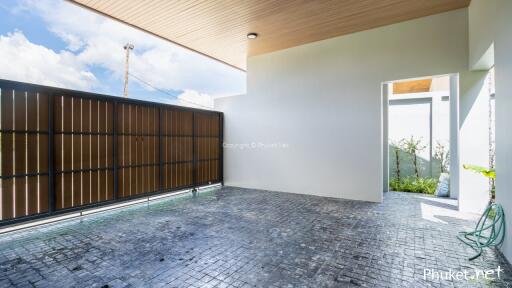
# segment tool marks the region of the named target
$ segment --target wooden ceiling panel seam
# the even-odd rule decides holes
[[[165,26],[172,27],[177,27],[176,22],[180,23],[180,22],[184,20],[180,17],[181,14],[185,13],[190,10],[195,11],[194,13],[200,13],[194,9],[193,8],[200,4],[196,4],[198,5],[193,5],[189,7],[186,9],[179,11],[173,15],[175,17],[171,17],[164,15],[166,14],[160,15],[156,15],[150,19],[147,20],[150,22],[142,22],[139,24],[144,25],[152,25],[157,22],[162,21],[160,20],[170,19],[170,21],[164,24]],[[194,15],[183,15],[188,17],[188,19],[193,18]],[[162,13],[166,13],[164,9],[162,9]],[[197,3],[201,3],[204,1],[197,1]],[[178,26],[182,26],[184,25],[180,25]]]
[[[189,1],[164,1],[146,0],[142,0],[136,1],[136,4],[131,4],[134,2],[128,1],[112,0],[108,2],[108,7],[96,6],[91,6],[93,9],[105,12],[108,15],[112,17],[121,19],[124,17],[130,17],[131,21],[140,25],[139,18],[148,17],[146,16],[155,11],[163,13],[168,13],[169,10],[166,8],[170,8],[173,6],[179,6],[175,3],[182,3],[186,4],[191,2]],[[162,3],[166,6],[157,8],[157,6],[147,4],[154,4],[157,3]],[[137,14],[135,15],[129,14],[133,10]],[[113,6],[118,8],[110,9],[108,8]],[[150,19],[154,19],[153,15]],[[139,9],[135,9],[137,6]],[[151,7],[156,7],[152,9]]]
[[[111,11],[108,13],[124,13],[125,10],[126,12],[126,2],[122,2],[117,0],[112,0],[108,1],[103,1],[102,3],[98,3],[96,6],[92,6],[96,9],[106,11]],[[140,6],[140,4],[145,4],[145,0],[140,0],[138,1],[129,3],[132,4],[129,6],[133,9],[135,5],[136,6]]]
[[[140,0],[135,3],[137,4],[129,5],[127,8],[125,4],[129,2],[125,2],[121,5],[118,5],[118,10],[110,10],[109,14],[112,15],[119,15],[120,19],[122,17],[126,17],[126,18],[130,17],[135,23],[136,19],[138,13],[138,17],[142,17],[146,14],[149,7],[148,4],[151,4],[151,0]]]
[[[141,18],[146,16],[153,12],[147,4],[147,0],[139,0],[136,4],[132,4],[128,1],[124,1],[112,0],[112,3],[118,3],[114,5],[118,8],[110,9],[106,9],[103,11],[108,11],[109,16],[114,16],[114,15],[118,18],[128,18],[134,23],[138,22],[137,18]],[[92,7],[99,10],[102,9],[98,7]],[[161,9],[159,10],[165,13],[165,10]],[[153,4],[157,3],[155,0]]]
[[[88,5],[95,5],[95,6],[99,5],[100,2],[104,2],[106,1],[98,0],[85,0],[85,3],[86,1]]]
[[[196,32],[205,28],[209,22],[214,21],[218,23],[219,18],[220,20],[227,19],[221,22],[225,25],[232,25],[232,23],[239,23],[241,22],[236,20],[244,20],[243,16],[251,14],[251,10],[247,9],[244,11],[236,10],[238,11],[233,11],[233,9],[221,9],[221,13],[215,13],[216,17],[214,18],[210,17],[206,17],[206,15],[191,15],[196,16],[195,19],[194,24],[185,26],[188,30],[182,29],[176,33],[182,33],[175,36],[179,37],[188,33]],[[173,25],[175,24],[179,24],[184,20],[177,18],[168,24],[171,26],[184,26],[182,25]],[[238,25],[245,25],[249,23],[246,20],[244,23]],[[225,16],[235,15],[230,17],[225,17]],[[245,14],[240,13],[245,12]],[[159,25],[164,25],[163,23]]]
[[[94,6],[91,7],[97,7],[97,9],[105,10],[109,10],[113,9],[110,7],[114,7],[119,6],[120,2],[116,0],[107,1],[103,1],[99,0],[101,1],[96,1]]]

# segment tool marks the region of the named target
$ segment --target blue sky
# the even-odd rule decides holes
[[[114,95],[118,96],[123,94],[124,52],[123,45],[128,42],[135,44],[130,61],[130,73],[166,93],[156,90],[133,77],[129,80],[129,89],[130,97],[152,101],[175,104],[202,107],[212,105],[212,97],[245,94],[245,73],[201,55],[69,3],[65,1],[53,0],[9,0],[0,2],[0,78]]]

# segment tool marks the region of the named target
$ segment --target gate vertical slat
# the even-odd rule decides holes
[[[118,145],[117,119],[117,108],[118,104],[116,100],[113,104],[112,126],[113,132],[113,143],[112,148],[113,162],[114,192],[113,190],[113,200],[117,200],[118,196],[118,149],[117,145]]]
[[[49,213],[53,213],[55,210],[55,201],[56,197],[55,192],[56,194],[55,187],[55,180],[54,145],[54,105],[55,97],[54,93],[48,93],[49,100],[48,101],[48,159],[49,191],[48,190],[49,198],[48,196],[49,204]]]

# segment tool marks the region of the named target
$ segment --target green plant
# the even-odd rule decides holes
[[[480,166],[474,165],[470,165],[464,164],[463,167],[464,169],[469,170],[474,172],[479,173],[485,177],[489,178],[494,179],[496,178],[496,174],[495,169],[492,168],[490,169]]]
[[[406,139],[402,141],[403,146],[402,147],[404,151],[411,155],[415,172],[416,178],[420,178],[420,176],[418,164],[417,154],[426,148],[426,146],[422,144],[422,140],[421,138],[417,139],[415,139],[413,135],[408,139]]]
[[[392,191],[409,192],[429,194],[434,194],[437,186],[437,180],[433,178],[423,178],[409,177],[400,179],[394,178],[390,180],[390,187]]]
[[[436,146],[434,152],[433,158],[438,160],[440,165],[440,169],[441,173],[444,173],[448,171],[449,162],[450,158],[450,154],[445,145],[444,145],[438,141],[437,140]]]
[[[402,143],[402,141],[392,141],[391,144],[391,148],[392,146],[395,157],[395,170],[397,179],[399,180],[401,179],[400,160],[399,154],[401,149]]]
[[[464,169],[472,171],[480,174],[487,178],[491,179],[491,184],[490,195],[491,199],[494,199],[495,195],[495,188],[494,181],[496,178],[496,172],[494,168],[486,168],[481,166],[464,164],[463,167]]]

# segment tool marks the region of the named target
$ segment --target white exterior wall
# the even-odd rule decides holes
[[[488,69],[495,65],[495,76],[496,96],[495,100],[496,122],[496,169],[497,173],[496,186],[496,201],[503,205],[506,217],[507,233],[502,250],[507,260],[512,261],[512,214],[512,135],[509,130],[512,122],[512,30],[512,0],[472,0],[469,8],[469,30],[470,40],[469,44],[470,56],[469,60],[471,69]],[[485,73],[475,75],[473,83],[478,87]],[[469,132],[465,133],[471,137],[476,137]],[[480,113],[477,108],[473,113]]]
[[[431,99],[423,99],[419,100],[403,100],[399,102],[391,101],[388,110],[389,127],[388,132],[390,143],[396,143],[403,139],[409,139],[412,135],[416,139],[421,139],[426,148],[418,153],[418,160],[420,176],[427,177],[431,177],[430,160],[430,133],[431,103]],[[400,157],[401,177],[410,177],[414,176],[414,167],[412,161],[412,157],[406,153],[401,152]],[[389,173],[393,179],[396,177],[396,163],[394,149],[390,149],[389,153]],[[449,122],[444,124],[448,126]]]
[[[215,101],[216,108],[225,112],[225,142],[238,144],[261,143],[265,144],[286,143],[288,148],[225,149],[225,181],[226,185],[372,201],[381,201],[383,188],[382,137],[382,112],[381,83],[386,81],[467,71],[468,61],[467,8],[317,42],[248,59],[248,92],[245,96],[222,98]]]
[[[487,71],[479,71],[466,74],[465,81],[462,81],[460,85],[461,90],[460,113],[460,159],[461,165],[465,164],[476,165],[485,167],[489,166],[489,90],[488,81],[486,81]],[[477,173],[460,168],[460,176],[459,211],[470,212],[481,214],[485,209],[489,200],[489,184],[488,179]]]
[[[503,205],[507,221],[507,235],[506,240],[502,249],[508,260],[512,262],[512,135],[511,131],[512,119],[512,26],[512,1],[508,0],[497,0],[496,35],[494,46],[495,50],[496,94],[496,167],[497,172],[496,187],[496,198],[497,202]]]
[[[494,50],[493,46],[494,36],[494,30],[496,11],[496,0],[472,0],[468,9],[469,19],[469,68],[472,70],[487,70],[494,65]]]
[[[494,65],[494,23],[496,16],[496,0],[473,0],[468,9],[469,47],[468,69],[477,71],[468,73],[461,83],[460,124],[460,160],[461,164],[471,164],[485,167],[489,167],[489,125],[488,121],[489,105],[489,94],[490,88],[486,79],[488,70]],[[480,174],[460,169],[460,187],[459,210],[466,212],[482,213],[488,203],[489,197],[489,189],[488,180]]]
[[[413,136],[417,139],[421,139],[426,148],[418,154],[419,158],[420,176],[438,178],[441,172],[439,161],[430,156],[430,142],[432,142],[432,155],[438,142],[444,144],[446,151],[449,151],[449,122],[450,124],[449,116],[450,104],[448,100],[442,100],[442,96],[449,96],[449,91],[443,91],[439,92],[430,92],[410,94],[403,95],[417,95],[425,97],[420,99],[399,97],[402,95],[393,95],[392,99],[403,99],[399,101],[391,101],[389,107],[389,115],[388,113],[389,125],[388,133],[390,143],[396,143],[403,139],[407,139]],[[410,156],[404,152],[400,154],[401,177],[410,177],[414,176],[414,167]],[[391,178],[396,177],[396,163],[394,149],[390,149],[389,154],[389,174]],[[432,130],[432,140],[430,139],[431,128]]]

